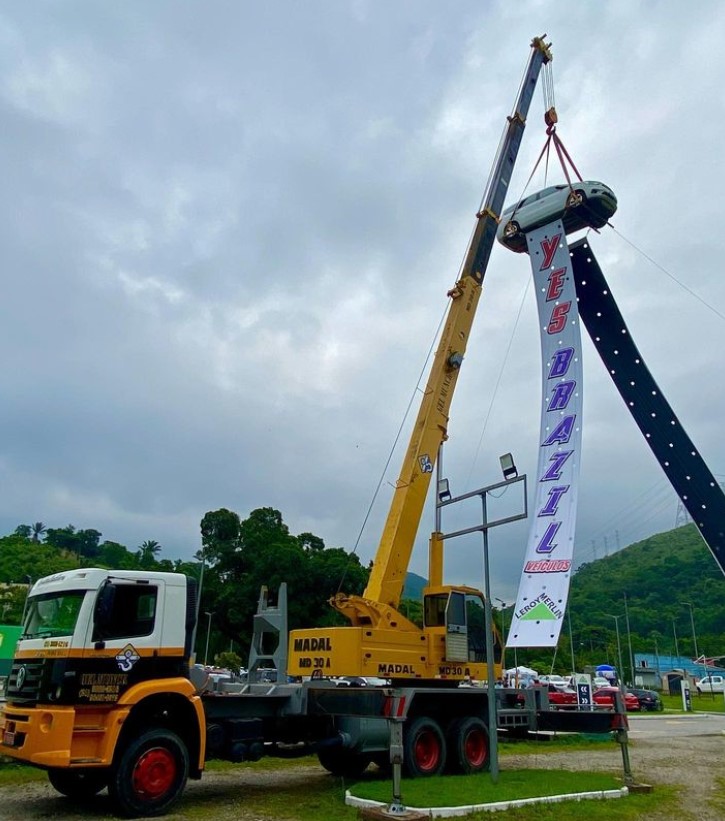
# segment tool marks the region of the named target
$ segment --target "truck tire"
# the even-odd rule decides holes
[[[322,749],[318,751],[318,760],[322,767],[334,776],[352,778],[359,778],[371,762],[372,758],[368,755],[342,750],[339,747]]]
[[[449,767],[452,772],[468,774],[476,773],[488,769],[489,763],[489,738],[487,729],[483,721],[476,717],[466,717],[454,721],[450,726],[447,733]]]
[[[419,777],[437,775],[443,771],[446,763],[446,744],[444,735],[438,723],[432,718],[422,716],[412,720],[404,730],[404,766],[406,774],[411,777]]]
[[[94,796],[107,786],[109,778],[107,770],[95,768],[77,769],[58,768],[48,770],[48,776],[50,783],[56,791],[72,799],[80,800]]]
[[[128,817],[155,816],[165,813],[182,795],[189,773],[189,756],[185,745],[178,735],[166,729],[154,728],[129,742],[119,755],[114,765],[109,782],[109,794],[121,812]]]

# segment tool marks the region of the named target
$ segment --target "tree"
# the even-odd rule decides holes
[[[227,669],[236,674],[239,674],[242,664],[242,660],[234,651],[225,651],[218,654],[214,658],[214,662],[217,667]]]
[[[268,507],[254,510],[243,522],[237,514],[226,509],[208,512],[201,521],[202,551],[206,564],[202,595],[201,611],[215,612],[215,626],[226,636],[248,645],[261,586],[265,584],[273,595],[283,581],[288,585],[288,620],[290,629],[340,623],[341,617],[328,605],[328,599],[337,592],[344,577],[346,593],[360,593],[364,588],[368,573],[361,565],[357,556],[351,555],[341,548],[327,549],[322,539],[310,533],[293,536],[278,510]]]
[[[133,569],[136,565],[136,558],[133,554],[129,552],[125,546],[119,543],[111,541],[103,541],[99,547],[99,553],[97,559],[98,564],[109,569]]]
[[[147,569],[153,567],[156,563],[155,557],[162,549],[160,544],[154,540],[146,540],[141,544],[137,555],[139,562],[139,567]]]
[[[25,539],[31,539],[32,530],[31,526],[23,524],[25,525],[18,525],[14,531],[14,535],[18,536]]]
[[[0,537],[0,583],[27,583],[29,577],[33,580],[55,573],[76,568],[78,564],[75,556],[71,556],[49,545],[41,543],[36,544],[26,538],[15,535]]]
[[[4,584],[0,586],[0,623],[8,625],[20,624],[24,606],[28,590],[27,584]]]
[[[40,542],[40,537],[46,532],[46,528],[43,522],[37,522],[32,525],[32,541],[36,543]]]

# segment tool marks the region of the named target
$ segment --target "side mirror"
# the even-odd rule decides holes
[[[112,620],[116,593],[116,588],[111,582],[107,580],[99,592],[95,605],[94,612],[94,620],[93,641],[102,641],[105,637]]]

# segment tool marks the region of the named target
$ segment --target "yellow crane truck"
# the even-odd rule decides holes
[[[188,778],[199,779],[210,757],[242,762],[268,755],[288,756],[315,753],[331,773],[354,775],[372,763],[390,762],[392,723],[403,724],[403,766],[410,775],[480,771],[488,765],[488,689],[458,686],[470,678],[486,679],[483,628],[469,625],[469,600],[483,601],[478,590],[443,585],[443,539],[439,532],[431,537],[429,585],[424,592],[424,628],[419,628],[398,611],[400,596],[438,450],[446,435],[449,409],[533,92],[542,66],[550,60],[549,46],[537,37],[497,155],[461,275],[450,293],[449,312],[364,596],[337,595],[331,604],[351,620],[347,627],[286,632],[286,589],[282,586],[275,602],[264,590],[255,620],[248,682],[213,684],[192,661],[198,609],[196,581],[181,574],[83,568],[42,578],[32,586],[0,716],[0,754],[46,769],[52,785],[62,794],[82,799],[107,787],[117,810],[130,817],[162,815],[180,798]],[[531,729],[552,721],[545,699],[532,710],[515,709],[515,694],[496,690],[501,726]],[[265,661],[270,636],[278,643],[270,658],[279,680],[267,681],[255,673]],[[386,686],[340,686],[335,676],[381,677]],[[495,655],[500,664],[501,646],[497,638]]]

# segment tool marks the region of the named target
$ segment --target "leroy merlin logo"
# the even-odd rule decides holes
[[[539,621],[558,620],[563,618],[563,612],[557,605],[555,601],[543,593],[525,605],[516,613],[516,617],[522,620],[530,620]]]

